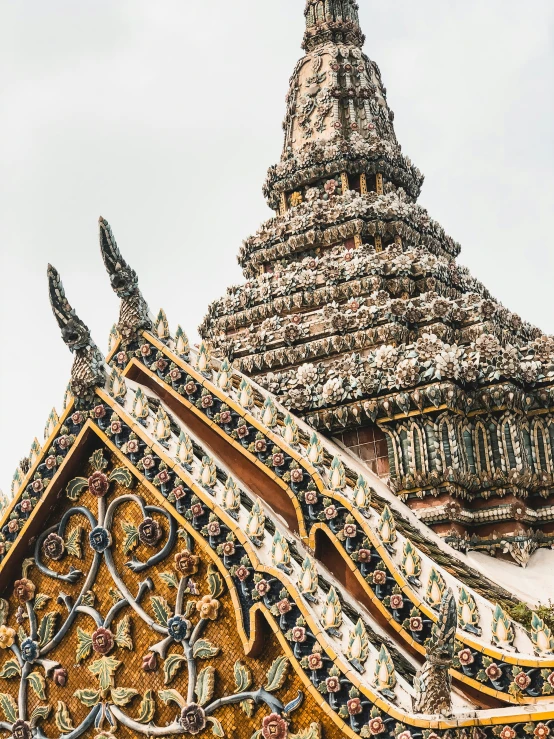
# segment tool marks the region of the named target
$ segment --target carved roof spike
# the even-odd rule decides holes
[[[450,664],[454,656],[454,649],[455,635],[457,627],[457,613],[456,600],[453,592],[450,587],[445,593],[442,599],[437,624],[431,638],[428,648],[427,657],[431,660],[438,664]]]
[[[104,263],[110,278],[112,288],[121,301],[120,315],[117,327],[125,347],[135,341],[140,330],[152,328],[152,320],[150,316],[148,306],[141,293],[138,284],[138,277],[136,273],[124,260],[118,247],[109,224],[104,218],[100,216],[99,221],[100,247]]]
[[[444,594],[440,606],[439,618],[433,629],[427,648],[427,659],[414,678],[415,695],[413,705],[415,711],[424,714],[448,716],[452,714],[452,694],[451,678],[449,670],[453,662],[457,621],[457,614],[456,601],[452,589],[447,589]]]
[[[105,381],[104,358],[92,340],[89,329],[77,315],[67,299],[59,274],[54,267],[48,265],[47,275],[50,301],[54,315],[61,330],[63,340],[75,357],[71,373],[70,389],[78,407],[86,407],[93,402],[95,387],[103,385]]]

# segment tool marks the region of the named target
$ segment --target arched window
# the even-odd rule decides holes
[[[537,471],[548,472],[552,472],[552,454],[549,442],[548,436],[542,422],[538,421],[534,424],[533,432],[534,440],[534,446],[536,461]]]
[[[434,424],[430,423],[426,423],[424,427],[427,449],[427,457],[430,470],[439,470],[443,467],[438,453],[438,446],[436,430]]]
[[[399,433],[401,450],[403,474],[405,475],[409,474],[410,469],[411,465],[411,455],[410,444],[407,430],[403,428],[399,430]]]
[[[483,424],[480,422],[476,424],[475,433],[475,437],[474,448],[476,456],[476,465],[477,471],[482,473],[491,471],[491,467],[489,457],[489,451],[488,434]]]
[[[494,468],[499,470],[503,469],[502,460],[502,455],[500,449],[498,434],[498,429],[496,424],[492,421],[489,424],[490,443],[492,454],[492,459]]]
[[[517,469],[517,463],[513,441],[511,425],[509,421],[506,421],[503,426],[504,436],[504,445],[506,454],[505,455],[507,463],[509,469]]]
[[[412,458],[414,462],[414,466],[416,471],[420,472],[424,472],[423,453],[420,430],[415,423],[412,427],[412,443],[413,453]]]
[[[469,471],[473,474],[476,474],[476,464],[471,431],[468,427],[463,429],[462,433],[466,457]]]
[[[525,456],[529,467],[533,472],[537,472],[537,466],[535,458],[535,450],[533,447],[529,430],[526,426],[522,426],[522,435],[524,448],[525,452]]]
[[[448,421],[445,419],[439,425],[440,432],[439,432],[442,454],[445,468],[452,467],[453,465],[453,460],[451,444]]]
[[[390,472],[391,476],[394,477],[397,475],[397,462],[395,450],[395,446],[393,438],[391,433],[386,433],[386,440]]]

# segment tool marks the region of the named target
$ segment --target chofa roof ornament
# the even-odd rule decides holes
[[[94,388],[105,383],[104,358],[92,340],[89,329],[77,315],[67,299],[59,274],[54,267],[48,264],[48,284],[50,301],[54,315],[61,330],[63,340],[75,357],[71,373],[70,390],[75,399],[76,406],[83,408],[91,404],[94,397]]]
[[[414,711],[426,714],[448,716],[452,715],[452,684],[449,670],[452,666],[457,625],[457,613],[456,602],[453,591],[449,588],[443,595],[440,608],[439,618],[433,629],[427,648],[427,659],[416,675],[414,682],[415,694],[413,704]]]
[[[117,327],[124,346],[131,344],[136,338],[139,330],[152,328],[152,320],[149,314],[148,306],[139,289],[137,274],[124,260],[118,247],[109,224],[104,218],[99,217],[100,247],[104,263],[108,272],[113,290],[121,300],[120,316]]]

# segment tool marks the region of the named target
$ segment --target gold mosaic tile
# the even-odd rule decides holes
[[[75,696],[75,692],[98,687],[98,682],[88,669],[97,655],[92,655],[77,663],[78,629],[91,633],[97,627],[89,613],[79,613],[61,643],[47,655],[49,659],[62,665],[67,671],[67,683],[62,687],[48,678],[46,682],[46,700],[39,700],[33,691],[29,689],[28,714],[38,705],[50,704],[52,709],[48,718],[40,725],[47,736],[59,736],[54,714],[61,700],[65,703],[76,727],[90,712]],[[233,668],[237,660],[247,664],[253,675],[252,690],[263,685],[269,668],[283,650],[268,625],[264,651],[257,659],[245,657],[237,627],[236,614],[229,592],[221,595],[218,620],[209,623],[202,636],[220,648],[220,653],[208,662],[216,669],[215,698],[232,694],[236,691]],[[182,670],[169,685],[165,685],[162,659],[158,659],[158,670],[146,673],[142,668],[143,657],[162,636],[154,633],[128,605],[113,619],[112,632],[123,617],[130,617],[133,650],[116,647],[108,655],[121,662],[115,673],[115,686],[135,689],[139,694],[123,709],[131,717],[138,717],[141,696],[150,690],[156,693],[171,688],[186,696],[187,690],[186,670]],[[125,585],[134,596],[140,583],[149,577],[153,585],[152,595],[163,596],[172,606],[175,602],[176,590],[165,583],[160,574],[173,571],[173,555],[184,548],[184,540],[178,539],[175,548],[165,560],[143,573],[134,573],[126,565],[132,554],[123,554],[122,545],[125,535],[122,523],[138,526],[143,517],[141,510],[134,500],[124,501],[117,509],[111,526],[115,566]],[[291,670],[278,697],[286,704],[301,691],[306,695],[304,703],[295,713],[292,728],[296,731],[306,728],[314,721],[320,721],[325,728],[325,737],[338,737],[342,735],[306,691],[295,671]],[[81,590],[83,579],[74,584],[61,582],[40,572],[35,565],[27,572],[38,592],[49,598],[38,614],[39,620],[49,613],[56,611],[60,627],[67,614],[66,606],[57,602],[60,591],[74,601]],[[249,739],[260,728],[263,717],[270,711],[265,705],[257,707],[252,718],[248,718],[236,704],[219,709],[217,716],[227,736],[238,739]],[[70,519],[66,533],[79,525],[84,530],[81,539],[83,558],[67,557],[60,562],[48,561],[48,567],[59,573],[68,572],[69,563],[87,574],[93,562],[93,553],[87,542],[91,522],[80,513]],[[93,588],[95,608],[104,616],[114,604],[115,585],[103,558]],[[159,504],[143,484],[130,491],[116,484],[105,498],[108,504],[117,497],[130,494],[140,496],[148,506]],[[196,600],[209,593],[205,577],[209,556],[197,546],[194,551],[202,560],[198,574],[193,577],[200,593],[185,600]],[[156,696],[155,723],[161,727],[174,721],[179,711],[175,704],[166,705]],[[54,525],[73,504],[64,496],[59,499],[56,512],[45,523],[45,528]],[[16,615],[19,604],[10,589],[2,595],[9,600],[8,625],[17,629]],[[0,691],[17,699],[19,678],[10,680],[0,679]],[[77,504],[96,513],[98,500],[86,489]],[[144,562],[155,551],[140,543],[133,554]],[[136,736],[135,732],[119,724],[115,735],[121,739]],[[153,518],[161,524],[167,535],[167,518],[155,513]],[[101,731],[93,727],[82,735],[86,739],[96,737]],[[141,601],[146,611],[153,615],[148,595]],[[178,644],[172,644],[167,655],[183,653]],[[10,652],[0,652],[0,666],[12,656]],[[93,472],[89,465],[81,472],[86,478]],[[31,543],[24,557],[32,557],[34,553]],[[209,725],[200,736],[212,736]],[[111,459],[108,470],[118,465],[117,459]],[[14,576],[14,580],[20,577],[20,566]],[[23,626],[28,633],[28,621],[24,619]],[[32,671],[44,672],[37,664]],[[199,669],[208,663],[199,662]]]

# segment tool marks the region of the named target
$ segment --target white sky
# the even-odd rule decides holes
[[[2,341],[0,368],[0,488],[8,490],[17,461],[27,453],[35,435],[42,441],[43,426],[53,404],[59,411],[72,360],[49,309],[45,275],[48,260],[60,270],[68,296],[103,351],[119,307],[106,277],[97,244],[97,217],[107,217],[125,256],[139,274],[142,289],[154,313],[164,306],[173,329],[179,321],[192,337],[209,303],[242,278],[235,259],[240,244],[270,214],[260,192],[266,169],[280,157],[287,82],[301,51],[304,0],[0,0],[0,329]],[[420,201],[463,247],[461,259],[504,304],[550,333],[554,332],[552,296],[554,253],[550,218],[554,210],[554,3],[550,0],[386,0],[359,0],[368,56],[380,63],[402,148],[427,176]]]

